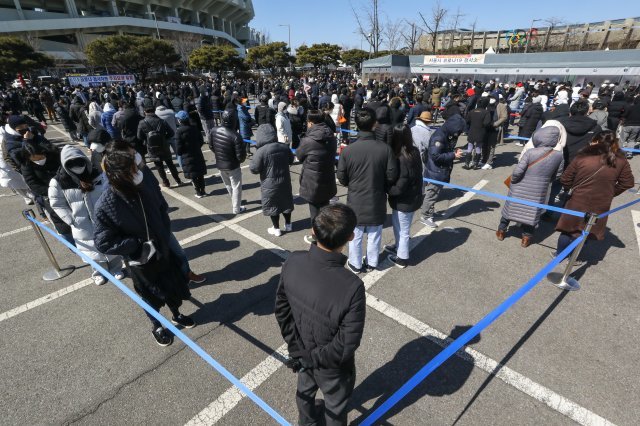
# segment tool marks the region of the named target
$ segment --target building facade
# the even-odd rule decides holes
[[[102,36],[117,34],[151,35],[174,41],[178,44],[198,45],[224,40],[235,46],[243,56],[246,47],[263,43],[264,36],[251,29],[248,24],[254,16],[252,0],[196,0],[180,1],[156,0],[0,0],[0,35],[14,35],[25,39],[37,50],[53,56],[59,64],[78,62],[84,58],[83,50],[89,42]]]
[[[482,31],[467,29],[462,29],[441,31],[436,34],[436,53],[449,52],[464,53],[483,53],[490,48],[497,52],[522,52],[526,49],[532,52],[574,51],[616,49],[631,49],[640,48],[640,17],[596,22],[582,24],[560,25],[544,20],[534,19],[530,28],[520,28],[489,31]],[[419,42],[419,49],[426,51],[432,50],[432,43],[433,39],[431,35],[423,35]]]

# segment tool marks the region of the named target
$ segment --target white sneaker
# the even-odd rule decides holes
[[[117,280],[121,280],[125,278],[125,274],[124,271],[122,271],[115,273],[114,276]]]
[[[288,223],[290,224],[285,224],[285,228],[284,231],[287,232],[292,232],[292,224]]]
[[[329,203],[332,205],[337,203],[341,200],[338,197],[334,197],[330,199]]]
[[[268,228],[268,233],[275,236],[279,237],[282,235],[282,231],[278,228],[277,228],[272,227]]]
[[[521,147],[525,146],[524,145],[524,143],[520,142],[516,142],[515,145]]]
[[[101,276],[93,276],[92,278],[95,284],[95,285],[100,286],[106,283],[107,281],[105,277]]]
[[[245,212],[246,211],[246,207],[242,206],[236,211],[233,211],[233,214],[240,214]]]
[[[487,163],[488,164],[485,164],[482,168],[482,170],[488,170],[492,169],[492,166],[491,165]]]

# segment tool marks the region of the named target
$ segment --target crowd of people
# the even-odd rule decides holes
[[[609,210],[614,197],[635,185],[628,158],[620,148],[640,144],[640,95],[636,87],[612,84],[578,86],[542,80],[507,83],[461,81],[454,79],[357,82],[348,74],[311,77],[234,81],[211,80],[150,85],[85,87],[49,87],[3,90],[0,104],[2,110],[0,182],[34,204],[59,234],[120,279],[129,274],[136,290],[155,310],[168,305],[173,323],[188,328],[195,326],[193,319],[179,312],[180,304],[190,297],[189,283],[206,280],[191,270],[187,256],[170,230],[168,207],[160,187],[171,187],[165,166],[178,186],[190,181],[198,198],[206,197],[207,164],[201,148],[207,144],[213,152],[220,175],[230,197],[232,214],[242,214],[242,164],[249,159],[249,172],[260,176],[262,213],[271,220],[267,233],[275,237],[292,231],[293,193],[290,168],[296,161],[301,164],[299,196],[308,204],[310,223],[304,239],[312,248],[284,263],[275,312],[293,358],[289,366],[300,374],[298,402],[302,418],[311,421],[316,415],[308,403],[319,387],[324,391],[328,424],[345,424],[345,404],[353,388],[354,369],[353,358],[364,327],[364,292],[359,275],[379,268],[381,250],[399,268],[410,266],[410,231],[416,211],[422,224],[436,229],[438,213],[435,208],[444,183],[448,183],[457,160],[465,170],[494,168],[496,145],[505,143],[511,126],[517,126],[523,150],[506,183],[510,197],[598,214]],[[523,247],[530,246],[540,219],[557,220],[558,241],[554,256],[568,246],[584,229],[584,220],[563,214],[558,218],[543,209],[510,201],[504,204],[495,237],[504,240],[513,221],[521,226]],[[60,149],[45,137],[48,124],[61,123],[74,143]],[[155,342],[164,346],[171,344],[173,335],[150,315]],[[382,232],[390,206],[394,243],[382,247]],[[591,231],[590,238],[603,239],[607,220],[601,219]],[[347,188],[346,205],[336,203],[337,185]],[[98,286],[107,280],[95,269],[92,276]],[[155,167],[159,181],[147,165],[147,161]],[[466,143],[457,147],[461,135],[466,135]],[[348,258],[340,253],[347,246]]]

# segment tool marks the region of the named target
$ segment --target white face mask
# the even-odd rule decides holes
[[[145,165],[144,161],[140,153],[136,152],[134,159],[135,163],[139,168]]]
[[[45,159],[39,160],[32,160],[33,162],[34,163],[40,166],[43,166],[46,162],[46,157]]]
[[[86,169],[86,166],[84,165],[82,166],[70,167],[69,170],[70,171],[73,173],[78,175],[83,173]]]
[[[133,175],[133,181],[134,185],[139,185],[142,183],[143,179],[143,172],[139,170],[138,170],[136,174]]]
[[[93,151],[100,153],[104,152],[105,148],[105,146],[100,144],[95,143],[91,143],[90,148]]]

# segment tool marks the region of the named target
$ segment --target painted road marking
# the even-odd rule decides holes
[[[0,238],[20,233],[28,230],[31,229],[31,226],[26,226],[28,227],[25,227],[17,229],[3,233],[0,234]]]
[[[638,243],[639,251],[640,249],[640,211],[631,210],[633,211],[631,211],[633,222],[633,224]]]
[[[229,388],[208,406],[190,420],[186,425],[189,426],[208,426],[216,423],[227,413],[239,403],[246,395],[234,386]],[[281,367],[288,356],[287,345],[285,344],[280,347],[272,354],[241,378],[241,382],[253,391],[265,381]]]
[[[485,355],[469,347],[457,352],[457,356],[473,364],[490,375],[494,375],[504,382],[531,397],[545,404],[552,409],[570,418],[581,425],[598,426],[612,426],[612,423],[587,409],[556,393],[548,388],[505,366]],[[367,305],[391,319],[444,348],[453,341],[450,337],[390,305],[367,293]]]
[[[192,426],[205,424],[210,425],[221,419],[239,403],[244,396],[236,387],[231,386],[219,397],[190,420],[187,425]],[[251,383],[251,390],[256,389],[282,366],[282,361],[275,361],[271,356],[241,378],[244,384]],[[249,239],[270,250],[280,257],[286,259],[288,252],[282,248],[247,230],[236,225],[234,230]],[[448,208],[443,217],[439,222],[440,223],[452,215],[467,201],[473,197],[476,193],[469,192],[455,202]],[[366,275],[363,280],[368,289],[385,275],[388,270],[382,271],[376,270]],[[194,204],[193,208],[214,218],[215,213],[193,201],[176,193],[189,202]],[[475,185],[473,189],[480,189],[487,184],[488,180],[482,180]],[[415,235],[427,235],[434,230],[426,227]],[[414,248],[423,238],[415,240],[410,249]],[[282,345],[276,352],[286,349],[286,345]],[[267,370],[271,372],[268,375],[264,374]],[[167,191],[171,195],[176,191]],[[265,367],[265,362],[270,367]]]

